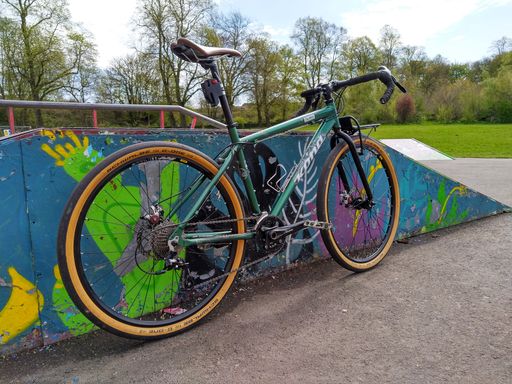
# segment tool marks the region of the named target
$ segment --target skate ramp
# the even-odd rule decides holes
[[[0,231],[0,354],[47,345],[63,339],[89,332],[93,327],[72,303],[63,286],[56,259],[56,237],[61,213],[69,195],[80,179],[96,164],[109,154],[127,145],[143,141],[157,140],[174,141],[189,145],[214,156],[227,145],[229,139],[226,133],[213,130],[81,129],[44,130],[40,129],[0,139],[0,195],[2,197]],[[401,195],[401,211],[397,240],[511,210],[509,207],[431,169],[388,147],[398,177]],[[290,170],[302,152],[311,135],[304,133],[277,137],[259,144],[247,154],[253,180],[264,202],[271,204],[276,194],[267,184],[271,178]],[[306,230],[289,239],[283,252],[270,261],[252,268],[243,274],[242,278],[254,278],[295,264],[328,256],[317,231]],[[285,211],[286,221],[293,222],[302,217],[315,217],[315,202],[317,179],[330,148],[324,147],[317,155],[292,197],[292,206]],[[248,261],[257,257],[249,246]]]

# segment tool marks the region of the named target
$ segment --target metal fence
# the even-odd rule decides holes
[[[71,110],[81,110],[92,111],[93,127],[98,129],[98,119],[97,115],[98,111],[149,112],[159,112],[160,128],[165,128],[165,112],[174,112],[191,117],[193,119],[191,128],[195,127],[195,122],[199,119],[216,128],[226,128],[226,125],[211,118],[181,106],[171,105],[154,105],[132,104],[112,104],[90,103],[56,102],[13,100],[0,100],[0,108],[6,108],[7,110],[9,129],[9,134],[13,134],[16,132],[14,110],[15,108],[26,109],[45,109],[54,110],[58,109]]]

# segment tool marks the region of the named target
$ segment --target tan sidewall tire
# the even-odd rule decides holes
[[[390,173],[391,179],[395,193],[394,198],[395,213],[394,215],[390,234],[385,245],[378,255],[368,262],[362,263],[355,262],[345,256],[338,246],[331,230],[322,230],[322,237],[326,246],[334,259],[344,267],[356,272],[362,272],[370,269],[376,266],[385,257],[393,242],[398,228],[400,212],[400,199],[399,186],[395,170],[390,158],[383,148],[378,143],[371,139],[364,139],[365,145],[374,148],[378,152]],[[330,154],[322,171],[320,179],[318,195],[320,197],[318,207],[320,220],[329,221],[328,206],[328,197],[330,181],[339,159],[349,150],[348,145],[340,143]],[[361,140],[357,139],[354,141],[356,148]]]
[[[59,257],[60,270],[64,269],[63,277],[66,287],[72,296],[85,311],[86,316],[99,326],[122,336],[147,339],[165,337],[183,331],[195,324],[213,310],[221,301],[233,283],[238,269],[243,259],[245,240],[240,240],[233,244],[235,248],[231,271],[235,271],[227,276],[223,284],[214,296],[208,301],[206,305],[192,315],[179,322],[159,327],[145,327],[128,324],[112,317],[93,301],[85,289],[80,279],[75,257],[75,233],[79,224],[79,217],[89,198],[97,186],[110,174],[127,162],[139,158],[153,155],[165,155],[178,156],[205,169],[213,175],[217,172],[218,166],[207,156],[189,147],[183,145],[171,143],[165,143],[150,146],[146,142],[145,145],[135,144],[132,150],[124,149],[125,154],[111,161],[107,158],[100,166],[101,168],[89,181],[77,199],[68,217],[63,239],[65,243]],[[226,191],[230,201],[225,201],[233,205],[236,219],[243,219],[244,214],[239,196],[232,182],[227,176],[223,175],[218,182]],[[245,224],[243,220],[239,220],[237,224],[238,233],[245,233]]]

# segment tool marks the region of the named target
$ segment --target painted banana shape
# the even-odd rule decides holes
[[[5,344],[25,330],[38,320],[39,311],[43,309],[44,299],[40,291],[36,289],[33,283],[27,280],[11,266],[8,270],[12,283],[12,289],[11,294],[5,306],[0,312],[0,344]]]

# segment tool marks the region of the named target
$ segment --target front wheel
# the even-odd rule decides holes
[[[398,227],[400,206],[399,189],[397,178],[390,158],[380,145],[374,140],[367,138],[363,138],[363,153],[359,157],[373,195],[373,206],[369,208],[364,208],[357,204],[366,199],[366,194],[355,165],[354,160],[347,144],[341,141],[330,153],[322,170],[319,182],[317,206],[319,220],[333,224],[330,229],[322,230],[321,234],[326,247],[336,262],[348,269],[357,272],[365,271],[374,267],[384,258],[392,244]],[[354,143],[359,154],[361,142],[358,138]]]
[[[132,145],[112,154],[96,167],[78,184],[66,206],[60,225],[58,236],[58,255],[60,271],[66,288],[74,302],[85,315],[97,325],[120,336],[143,339],[153,339],[172,335],[191,327],[213,310],[223,298],[232,284],[243,257],[245,241],[239,240],[201,244],[185,247],[173,246],[168,240],[178,225],[188,218],[184,231],[189,235],[208,233],[215,235],[240,234],[245,232],[244,212],[236,188],[228,176],[223,175],[191,218],[189,212],[218,170],[217,164],[211,159],[195,149],[175,143],[153,142]]]

